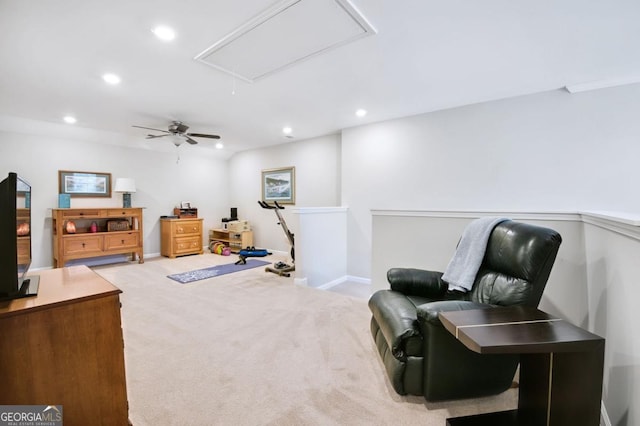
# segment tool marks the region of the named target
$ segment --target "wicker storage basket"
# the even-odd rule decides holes
[[[128,221],[126,220],[110,220],[108,221],[107,222],[107,230],[110,231],[126,231],[130,230],[130,225]]]

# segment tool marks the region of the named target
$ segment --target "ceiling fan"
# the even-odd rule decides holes
[[[174,121],[168,126],[168,130],[164,130],[134,125],[132,127],[140,128],[160,132],[164,132],[164,134],[157,135],[149,134],[145,137],[148,139],[158,138],[168,136],[175,136],[172,138],[173,144],[177,146],[181,145],[183,141],[187,141],[190,144],[197,144],[198,142],[191,138],[195,137],[200,138],[221,139],[219,135],[215,135],[199,133],[186,133],[189,127],[180,121]]]

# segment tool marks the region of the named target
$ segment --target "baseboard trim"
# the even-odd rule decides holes
[[[371,285],[372,283],[371,278],[360,277],[351,275],[346,275],[347,279],[345,280],[355,282],[357,283]]]
[[[329,289],[345,282],[353,282],[362,284],[371,285],[371,279],[369,278],[359,277],[350,275],[346,275],[314,288],[325,290]]]
[[[308,286],[308,282],[307,278],[294,278],[294,284],[307,287]]]
[[[604,404],[604,401],[601,401],[601,418],[600,425],[603,426],[612,426],[612,424],[607,412],[606,408]]]

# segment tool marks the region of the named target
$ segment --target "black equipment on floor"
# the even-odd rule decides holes
[[[262,257],[273,254],[265,249],[257,249],[251,246],[246,248],[239,251],[239,260],[235,264],[237,265],[242,264],[246,264],[246,257]]]
[[[275,273],[279,275],[288,277],[290,276],[290,272],[295,271],[295,252],[294,235],[288,228],[285,221],[280,212],[280,210],[284,210],[284,207],[275,202],[274,201],[274,206],[262,201],[258,201],[260,206],[265,209],[274,210],[275,213],[278,219],[278,224],[282,226],[284,232],[288,239],[291,246],[290,252],[292,261],[292,265],[289,265],[283,262],[278,262],[273,265],[273,267],[266,267],[264,271]]]

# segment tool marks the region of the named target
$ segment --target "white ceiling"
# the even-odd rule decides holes
[[[282,1],[264,0],[135,0],[0,0],[0,115],[58,123],[70,112],[79,118],[74,126],[125,134],[126,143],[144,146],[171,146],[167,138],[145,141],[146,131],[130,127],[136,125],[165,129],[171,120],[184,120],[192,132],[220,134],[225,145],[224,156],[243,150],[324,135],[361,124],[491,100],[556,89],[569,84],[615,80],[636,81],[640,76],[640,0],[394,0],[350,0],[378,32],[315,56],[251,83],[194,60],[196,55]],[[160,23],[174,27],[178,37],[171,43],[160,42],[149,30]],[[120,74],[123,83],[113,88],[100,80],[105,71]],[[214,140],[200,139],[200,144],[186,149],[213,149]],[[252,53],[257,61],[264,60],[269,49],[255,49]],[[284,125],[292,127],[294,139],[286,138],[281,132]],[[354,116],[357,107],[369,110],[365,119]],[[303,0],[328,3],[335,0]]]

